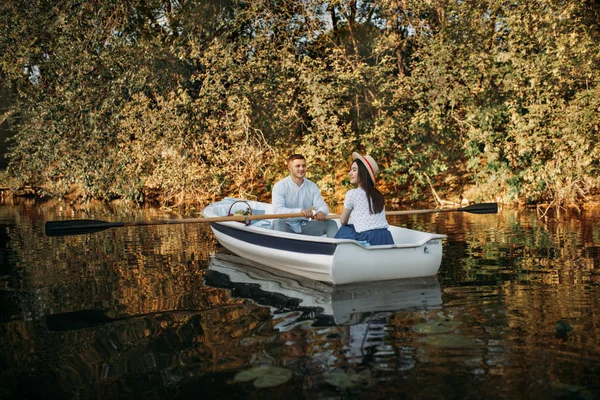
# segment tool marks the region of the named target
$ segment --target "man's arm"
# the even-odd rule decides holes
[[[277,214],[294,213],[300,213],[302,209],[300,208],[290,208],[286,207],[286,194],[285,187],[284,183],[281,181],[276,183],[273,187],[272,194],[272,205],[273,213]]]
[[[312,189],[313,190],[312,197],[312,204],[314,208],[315,213],[319,212],[323,212],[325,215],[329,214],[329,209],[327,204],[324,200],[317,185],[315,183]]]

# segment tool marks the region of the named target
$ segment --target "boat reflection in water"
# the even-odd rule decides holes
[[[294,335],[294,331],[325,327],[345,326],[348,338],[343,350],[344,356],[350,363],[361,363],[368,347],[383,345],[389,317],[400,311],[429,311],[441,308],[442,301],[440,284],[435,276],[331,286],[314,280],[307,279],[252,262],[228,253],[218,253],[212,257],[206,276],[207,286],[229,289],[233,297],[250,299],[256,305],[269,307],[275,323],[274,328],[284,335]]]
[[[353,325],[372,319],[376,314],[404,310],[429,310],[441,307],[442,302],[440,284],[435,276],[418,278],[371,282],[333,286],[273,269],[233,255],[220,253],[212,257],[206,277],[206,282],[208,286],[230,289],[234,297],[242,297],[252,300],[258,305],[271,307],[273,313],[279,315],[286,312],[302,312],[302,317],[315,320],[315,325]]]

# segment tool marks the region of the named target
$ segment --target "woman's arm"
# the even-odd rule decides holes
[[[349,220],[350,215],[352,211],[352,209],[349,209],[344,207],[341,214],[340,219],[341,224],[343,225],[347,225]]]

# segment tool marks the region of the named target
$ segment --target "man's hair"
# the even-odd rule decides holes
[[[301,159],[301,160],[305,160],[305,157],[301,154],[291,154],[293,155],[289,156],[287,161],[288,163],[294,160]]]

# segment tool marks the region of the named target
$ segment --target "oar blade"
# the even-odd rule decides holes
[[[498,212],[498,203],[481,203],[479,204],[475,204],[465,207],[457,209],[460,211],[476,214],[494,214]]]
[[[45,223],[45,232],[46,236],[63,236],[93,233],[114,227],[119,227],[125,225],[122,223],[115,223],[98,220],[87,220],[82,220],[49,221]]]

